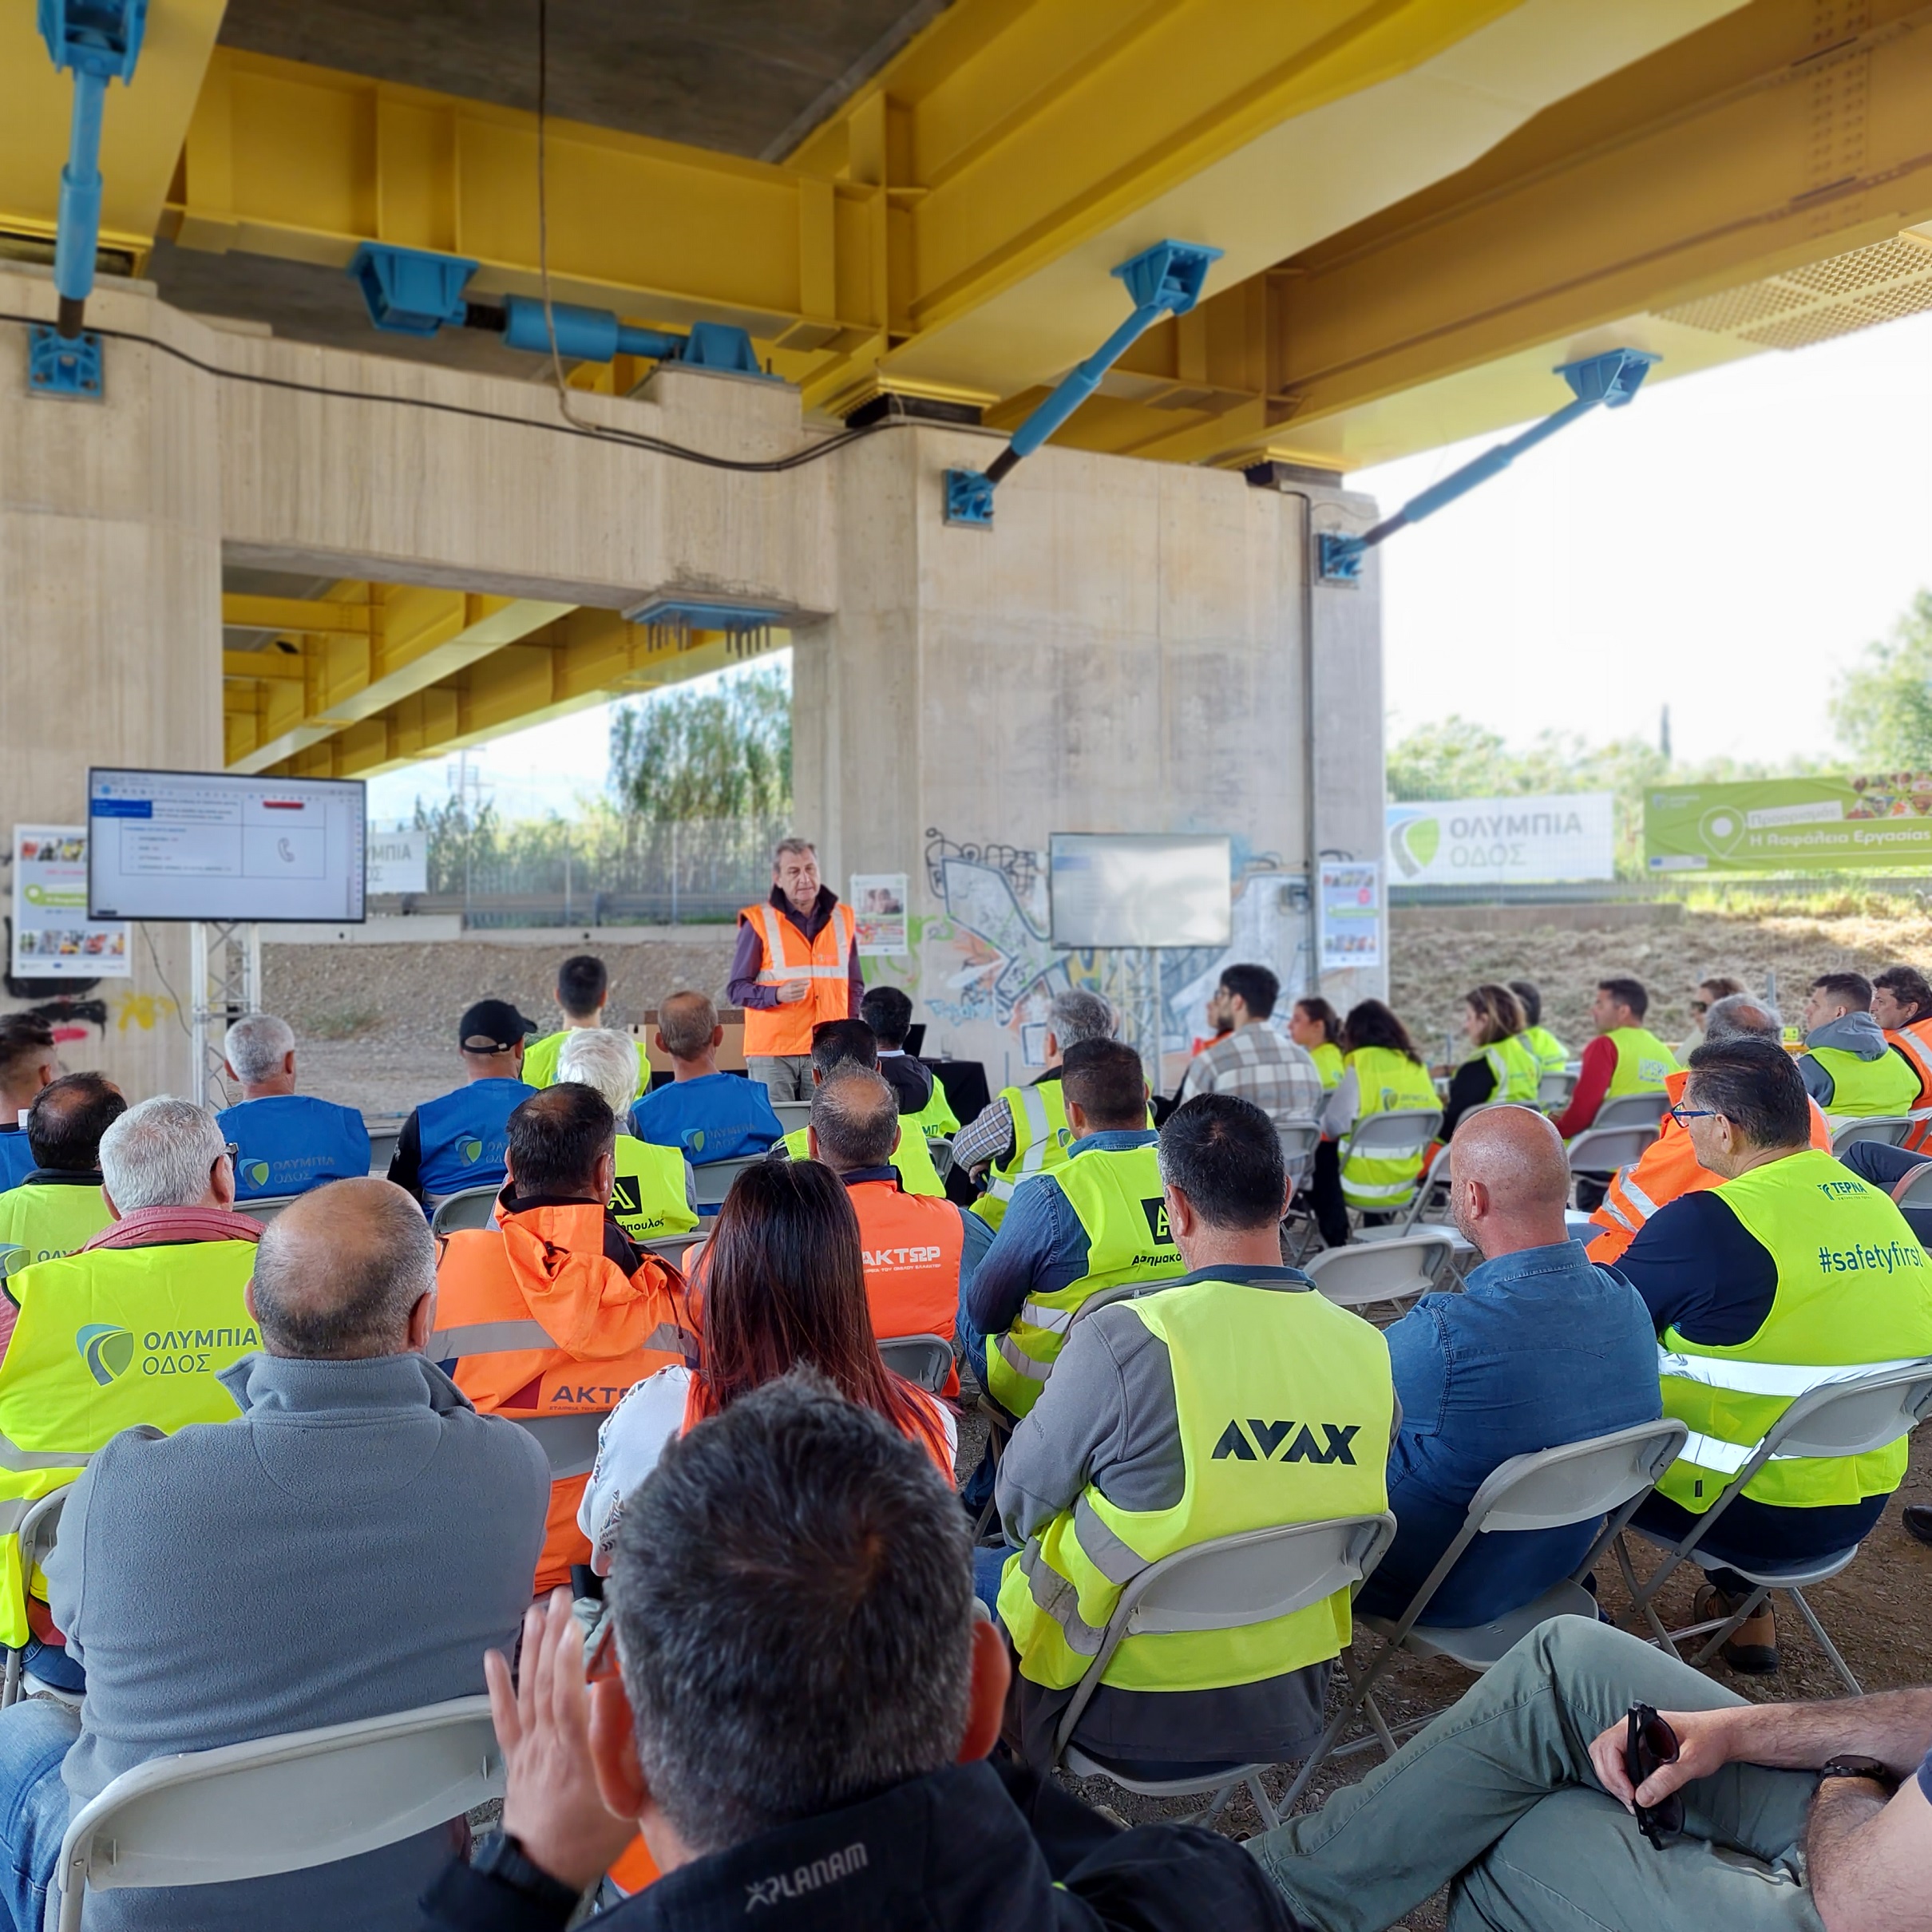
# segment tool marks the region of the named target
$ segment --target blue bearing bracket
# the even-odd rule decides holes
[[[1146,330],[1167,315],[1184,315],[1198,303],[1209,269],[1223,252],[1217,247],[1164,240],[1116,267],[1111,273],[1123,282],[1135,305],[1132,312],[1095,351],[1070,372],[1017,428],[1008,444],[984,472],[948,469],[944,473],[944,521],[949,524],[988,529],[993,521],[993,489],[1016,465],[1045,442],[1095,391],[1109,369]]]
[[[1622,348],[1558,366],[1555,370],[1572,390],[1573,401],[1518,436],[1487,452],[1422,493],[1371,529],[1360,535],[1323,532],[1316,538],[1316,570],[1321,581],[1351,585],[1359,583],[1363,556],[1400,529],[1423,520],[1507,468],[1518,457],[1600,405],[1614,409],[1629,405],[1659,355],[1640,350]]]

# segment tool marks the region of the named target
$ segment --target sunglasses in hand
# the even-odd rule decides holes
[[[1626,1722],[1625,1767],[1635,1791],[1661,1766],[1677,1762],[1680,1755],[1679,1740],[1672,1726],[1652,1707],[1638,1700],[1629,1706]],[[1681,1793],[1673,1793],[1656,1806],[1635,1805],[1637,1827],[1654,1847],[1661,1850],[1681,1835],[1685,1823],[1685,1805]]]

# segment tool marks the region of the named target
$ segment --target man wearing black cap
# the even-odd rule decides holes
[[[465,1068],[465,1084],[412,1111],[402,1127],[387,1178],[423,1202],[487,1184],[501,1189],[505,1179],[505,1156],[509,1115],[536,1091],[521,1079],[525,1037],[536,1027],[507,1001],[485,999],[465,1011],[459,1027],[459,1049]]]

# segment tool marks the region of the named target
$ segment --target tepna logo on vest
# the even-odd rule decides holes
[[[480,1159],[483,1151],[483,1143],[480,1139],[470,1138],[459,1142],[457,1147],[459,1157],[465,1164],[473,1164]]]
[[[251,1184],[259,1186],[266,1184],[269,1178],[270,1167],[268,1162],[259,1161],[248,1163],[244,1171]]]
[[[1173,1241],[1166,1202],[1163,1197],[1142,1199],[1142,1204],[1152,1238],[1157,1244],[1172,1246]]]
[[[97,1324],[83,1326],[76,1332],[76,1345],[96,1382],[105,1388],[126,1372],[133,1363],[136,1340],[131,1332],[113,1324]]]

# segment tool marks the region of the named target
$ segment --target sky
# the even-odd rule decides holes
[[[1827,709],[1835,677],[1932,579],[1932,315],[1899,321],[1792,353],[1773,351],[1673,382],[1652,378],[1627,409],[1593,413],[1460,501],[1392,538],[1382,551],[1386,694],[1392,735],[1457,711],[1526,745],[1546,730],[1575,732],[1593,744],[1630,734],[1655,738],[1667,703],[1675,753],[1690,761],[1725,754],[1767,762],[1825,752],[1832,741]],[[509,818],[570,812],[580,795],[600,790],[608,768],[608,707],[501,738],[467,754],[482,790]],[[1355,473],[1348,481],[1391,509],[1501,437],[1501,434]],[[371,819],[397,818],[454,789],[458,759],[453,755],[370,781]]]

